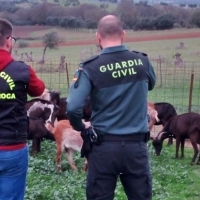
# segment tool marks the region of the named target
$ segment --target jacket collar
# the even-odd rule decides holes
[[[2,71],[12,60],[13,62],[13,59],[8,51],[7,51],[0,49],[0,71]]]
[[[114,53],[115,52],[126,51],[129,49],[124,45],[118,45],[120,46],[115,46],[109,47],[102,49],[101,54]]]

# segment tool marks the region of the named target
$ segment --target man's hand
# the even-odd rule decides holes
[[[88,129],[91,125],[91,123],[89,122],[83,122],[85,126],[85,129]]]

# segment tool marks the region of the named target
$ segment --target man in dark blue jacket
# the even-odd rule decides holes
[[[155,84],[155,74],[152,66],[146,54],[128,50],[126,46],[122,45],[125,33],[122,26],[122,22],[116,17],[112,15],[104,16],[99,22],[96,35],[99,45],[102,49],[100,55],[91,58],[82,63],[80,68],[75,75],[74,80],[71,85],[69,95],[67,99],[67,112],[70,122],[74,129],[81,131],[92,125],[95,131],[100,135],[102,143],[99,145],[93,145],[92,150],[88,156],[88,166],[86,194],[88,200],[113,200],[117,179],[119,177],[129,200],[150,200],[152,197],[152,183],[149,165],[147,146],[148,134],[147,101],[148,90],[152,90]],[[82,110],[86,96],[90,96],[92,113],[90,122],[81,122]]]

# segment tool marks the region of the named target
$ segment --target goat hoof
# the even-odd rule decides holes
[[[191,165],[194,165],[196,163],[192,162],[191,161]]]
[[[199,162],[198,160],[197,165],[200,165],[200,161]]]
[[[168,147],[174,144],[172,143],[168,143],[167,145]]]
[[[57,168],[57,171],[60,172],[62,171],[61,168]]]

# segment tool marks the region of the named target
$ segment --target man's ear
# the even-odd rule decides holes
[[[121,43],[123,43],[126,32],[124,30],[121,35]]]
[[[101,41],[101,38],[98,32],[96,32],[96,38],[98,43],[102,42]]]
[[[12,44],[12,38],[10,37],[6,39],[5,44],[6,45],[4,45],[6,49],[10,49],[10,48]]]

